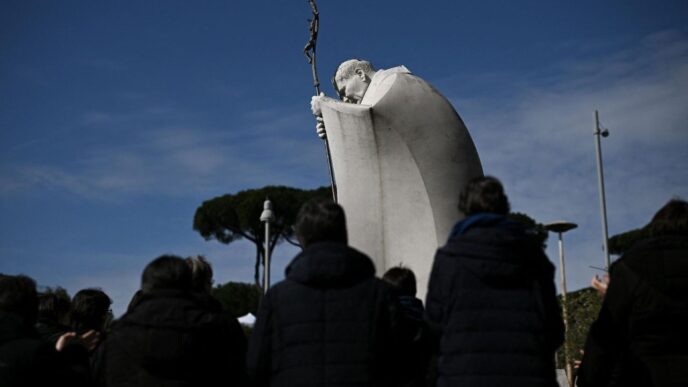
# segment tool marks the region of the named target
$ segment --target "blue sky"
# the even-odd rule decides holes
[[[326,160],[308,107],[313,85],[302,50],[308,38],[308,1],[101,2],[79,1],[4,1],[0,5],[0,272],[32,275],[42,286],[63,286],[72,292],[90,286],[101,287],[114,298],[116,315],[122,312],[138,285],[143,266],[162,253],[207,255],[216,269],[216,282],[252,281],[253,247],[244,241],[228,246],[204,241],[192,228],[193,213],[203,200],[244,189],[280,184],[310,188],[328,184]],[[593,130],[593,110],[599,110],[602,124],[612,132],[603,142],[610,236],[645,224],[656,210],[673,195],[688,198],[688,3],[684,1],[482,1],[378,1],[358,4],[320,0],[321,21],[317,57],[324,92],[334,95],[327,81],[339,62],[354,57],[369,59],[381,69],[403,64],[444,93],[454,104],[473,136],[486,173],[499,177],[505,185],[515,211],[526,212],[542,223],[564,219],[580,224],[565,236],[569,290],[585,287],[603,261]],[[296,250],[283,245],[275,254],[275,280]],[[557,262],[556,239],[551,236],[547,253]]]

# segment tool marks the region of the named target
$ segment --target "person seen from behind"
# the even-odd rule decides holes
[[[303,205],[298,214],[294,230],[303,249],[289,264],[285,271],[285,279],[272,287],[262,299],[253,332],[250,338],[247,365],[249,375],[256,386],[397,386],[401,384],[393,377],[398,373],[397,352],[398,339],[394,335],[394,321],[398,312],[390,286],[376,277],[374,264],[368,256],[348,246],[348,238],[344,209],[337,204],[326,200],[312,200]]]
[[[148,264],[142,274],[140,292],[131,303],[127,312],[118,320],[113,323],[110,333],[99,349],[99,355],[96,364],[96,378],[99,386],[125,387],[152,386],[241,386],[244,382],[244,356],[242,344],[233,334],[237,321],[227,314],[210,307],[192,291],[192,270],[183,258],[171,255],[162,255]]]
[[[247,348],[247,338],[236,317],[224,310],[222,304],[212,295],[213,275],[213,271],[212,266],[204,256],[200,255],[185,258],[185,260],[191,270],[191,290],[193,295],[209,310],[227,317],[229,333],[232,338],[234,349],[232,353],[233,358],[229,362],[233,364],[239,364],[242,368],[242,372],[238,372],[237,380],[241,378],[240,384],[246,384],[244,368]]]
[[[71,301],[66,294],[63,297],[55,292],[49,291],[38,295],[38,320],[35,327],[39,334],[46,340],[54,345],[61,336],[66,333],[71,331],[70,322],[70,317]]]
[[[400,347],[401,355],[397,365],[399,373],[404,374],[401,386],[416,387],[430,385],[429,376],[429,366],[431,353],[426,324],[424,320],[424,309],[422,301],[416,297],[417,288],[415,274],[411,269],[403,266],[396,266],[386,270],[381,279],[392,286],[404,319],[400,319],[399,330],[401,343]]]
[[[61,385],[70,386],[90,386],[87,344],[73,332],[64,333],[54,343],[43,339],[34,327],[37,320],[38,298],[35,280],[21,274],[16,276],[0,274],[0,387]]]
[[[102,290],[94,288],[87,288],[77,292],[72,299],[72,304],[70,316],[72,330],[79,335],[89,335],[95,337],[95,345],[89,349],[92,353],[105,338],[106,332],[106,325],[111,314],[110,308],[112,301],[108,295]]]
[[[660,209],[645,228],[648,237],[637,242],[625,253],[611,265],[609,282],[600,312],[590,329],[578,375],[579,387],[602,386],[646,387],[661,386],[688,386],[688,201],[674,198]]]
[[[554,267],[545,254],[541,245],[523,225],[508,218],[510,206],[502,185],[495,177],[472,178],[460,195],[458,208],[466,217],[455,225],[446,244],[437,251],[431,272],[426,302],[426,318],[438,341],[438,353],[437,386],[474,386],[557,387],[554,359],[555,352],[564,340],[564,328],[554,286]]]

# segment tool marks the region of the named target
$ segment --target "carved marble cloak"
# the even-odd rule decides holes
[[[374,260],[379,275],[394,265],[402,264],[412,269],[417,276],[419,296],[423,299],[434,254],[437,248],[443,245],[453,225],[459,217],[457,207],[459,193],[469,179],[482,175],[482,167],[474,144],[463,122],[448,100],[424,80],[411,74],[404,66],[376,71],[360,105],[326,99],[320,104],[327,133],[338,191],[338,201],[346,210],[350,245],[364,252]]]

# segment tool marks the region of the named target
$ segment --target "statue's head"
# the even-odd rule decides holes
[[[360,103],[370,83],[375,71],[370,62],[364,60],[352,59],[344,62],[339,66],[333,78],[333,85],[340,98],[345,102],[356,103]]]

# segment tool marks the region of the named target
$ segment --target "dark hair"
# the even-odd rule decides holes
[[[51,291],[38,294],[38,318],[60,324],[68,324],[67,316],[69,316],[71,308],[71,300],[66,296],[61,296]]]
[[[504,192],[503,186],[499,180],[490,176],[472,178],[460,194],[459,199],[458,208],[466,217],[477,213],[486,212],[494,213],[502,215],[506,215],[510,212],[510,207],[508,199]]]
[[[198,255],[199,256],[189,257],[185,259],[190,268],[192,273],[191,283],[191,287],[194,292],[208,293],[212,289],[213,279],[213,272],[212,267],[205,257]]]
[[[162,289],[177,290],[187,291],[191,289],[191,281],[192,275],[191,270],[185,260],[180,257],[171,255],[163,255],[150,262],[145,268],[142,274],[141,285],[141,291],[146,292]]]
[[[415,296],[417,291],[415,275],[411,269],[401,266],[397,266],[391,268],[384,273],[382,279],[396,288],[404,295],[411,296]]]
[[[650,236],[671,235],[681,235],[688,236],[688,202],[678,198],[676,198],[671,200],[660,209],[655,215],[647,227],[649,232]]]
[[[72,300],[71,321],[72,328],[78,331],[95,330],[102,331],[105,326],[112,301],[106,293],[99,289],[91,288],[81,290],[75,294]]]
[[[345,214],[343,208],[330,200],[320,199],[312,199],[303,205],[299,211],[295,225],[296,234],[303,247],[305,247],[315,242],[329,241],[345,243],[348,243]]]
[[[16,276],[0,274],[0,310],[7,312],[14,313],[22,317],[27,323],[34,324],[36,320],[38,299],[36,287],[36,282],[30,277],[23,275],[16,275]]]

